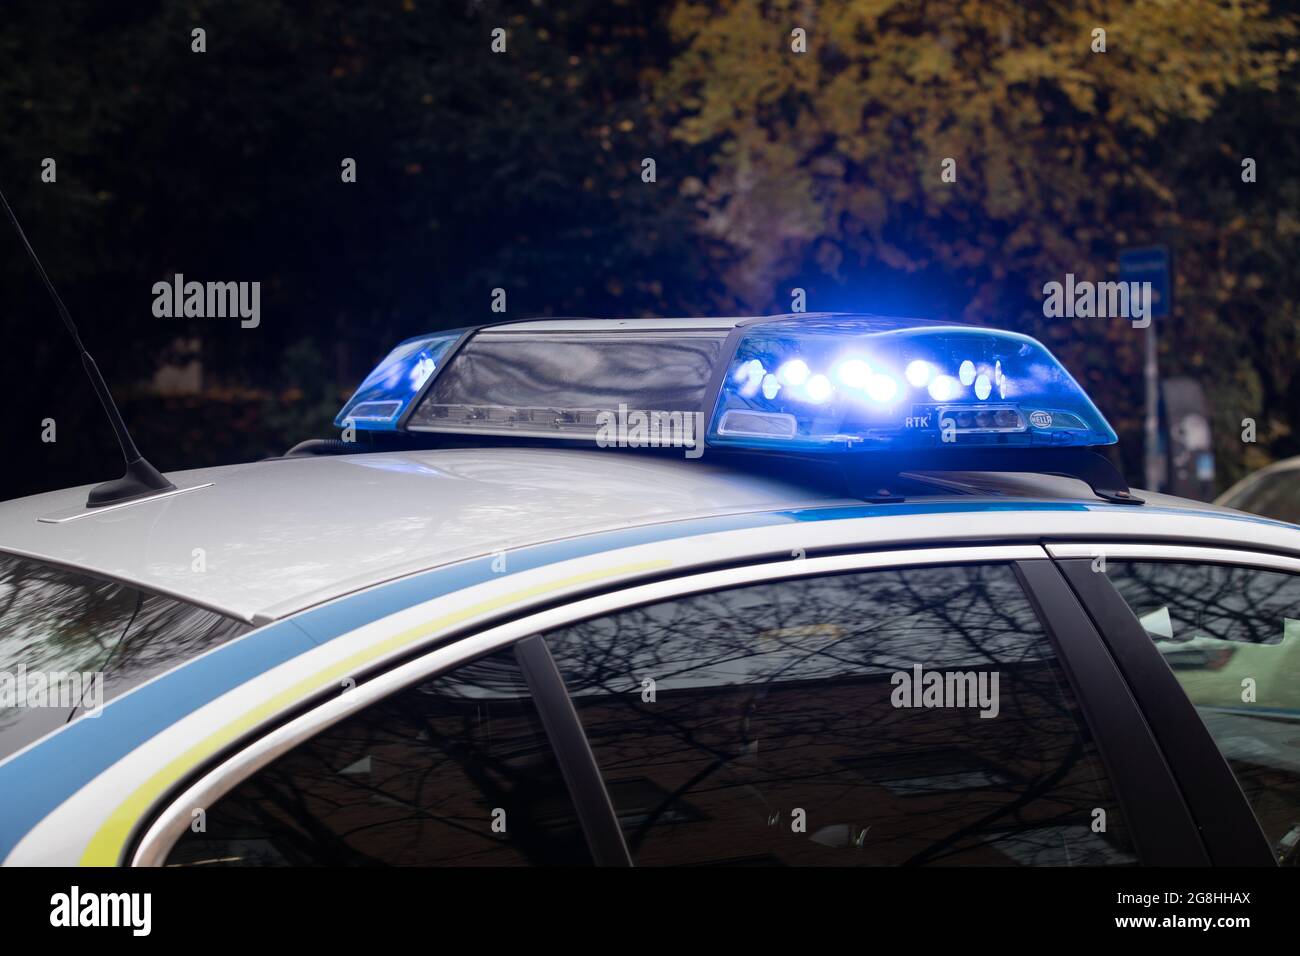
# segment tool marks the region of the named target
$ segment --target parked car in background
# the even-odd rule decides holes
[[[1300,455],[1271,464],[1255,472],[1233,485],[1218,498],[1215,503],[1222,506],[1300,525]]]

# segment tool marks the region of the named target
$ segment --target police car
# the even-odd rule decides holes
[[[0,504],[0,852],[6,863],[212,867],[251,865],[1278,865],[1300,858],[1300,527],[1130,489],[1097,449],[1117,439],[1088,396],[1041,343],[1013,332],[874,316],[806,314],[741,319],[524,321],[420,336],[397,345],[339,412],[341,439],[310,441],[271,461],[174,473],[157,489],[54,492]]]

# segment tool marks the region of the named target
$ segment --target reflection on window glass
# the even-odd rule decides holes
[[[124,640],[120,641],[108,657],[105,676],[105,700],[110,700],[127,690],[250,630],[250,625],[213,612],[165,597],[137,592],[131,592],[136,601],[132,618]]]
[[[211,647],[249,631],[249,625],[172,599],[148,594],[114,582],[6,555],[0,555],[0,758],[7,755],[66,723],[81,706],[93,708]]]
[[[1223,565],[1111,561],[1107,573],[1163,655],[1233,769],[1280,861],[1293,865],[1300,863],[1300,575]]]
[[[220,800],[207,814],[206,833],[187,832],[170,853],[171,865],[475,865],[584,864],[591,862],[569,795],[512,652],[507,651],[470,663],[449,674],[398,693],[319,734],[269,765]]]
[[[546,639],[574,697],[635,861],[641,864],[833,865],[984,864],[1106,865],[1136,862],[1109,783],[1042,627],[1008,566],[892,570],[752,585],[633,609],[550,633]]]

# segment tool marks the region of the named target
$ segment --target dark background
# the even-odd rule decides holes
[[[1219,487],[1272,459],[1300,452],[1300,210],[1300,127],[1296,3],[924,3],[464,2],[205,2],[47,0],[5,4],[0,21],[0,182],[79,324],[146,455],[163,470],[256,459],[333,432],[329,422],[352,387],[397,340],[428,330],[493,320],[491,289],[507,290],[507,317],[693,315],[789,311],[791,288],[807,289],[808,309],[889,312],[1000,325],[1040,336],[1085,386],[1117,429],[1127,478],[1141,479],[1141,335],[1122,319],[1044,319],[1041,286],[1070,272],[1095,282],[1115,278],[1119,249],[1163,242],[1175,256],[1174,314],[1161,327],[1161,374],[1196,378],[1212,402]],[[0,499],[120,474],[115,445],[62,325],[7,224],[0,224],[0,350],[9,438]],[[262,282],[261,327],[242,330],[237,319],[155,319],[152,284],[180,272],[189,279]],[[957,159],[958,182],[940,182],[942,158]],[[508,30],[507,53],[490,52],[493,28]],[[57,160],[57,183],[40,182],[42,158]],[[791,52],[792,28],[807,30],[808,53]],[[341,183],[342,158],[357,160],[358,182]],[[1093,28],[1107,29],[1107,53],[1091,51]],[[170,385],[160,368],[198,362]],[[1258,442],[1240,440],[1244,417],[1257,420]],[[656,159],[657,182],[641,181],[642,158]],[[207,52],[191,52],[193,28],[206,29]],[[1242,182],[1242,158],[1257,161],[1257,182]],[[56,420],[57,442],[41,441],[44,419]]]

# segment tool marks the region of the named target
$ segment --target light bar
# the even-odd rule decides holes
[[[359,429],[371,431],[395,431],[404,414],[439,368],[445,355],[466,330],[459,329],[407,339],[393,349],[365,379],[334,420],[335,427],[345,428],[350,424]]]
[[[1036,340],[1016,333],[905,320],[847,317],[804,318],[790,317],[749,325],[742,333],[720,388],[707,435],[708,446],[801,451],[872,450],[986,446],[1078,447],[1114,444],[1118,439],[1104,418],[1063,366]]]
[[[1017,333],[966,326],[861,315],[800,315],[716,321],[730,326],[689,327],[671,320],[625,328],[592,320],[553,321],[434,333],[401,342],[368,377],[334,421],[363,430],[499,435],[579,441],[597,439],[601,417],[627,409],[682,416],[701,411],[706,447],[803,452],[947,449],[1091,447],[1116,443],[1116,435],[1082,389],[1041,343]]]

